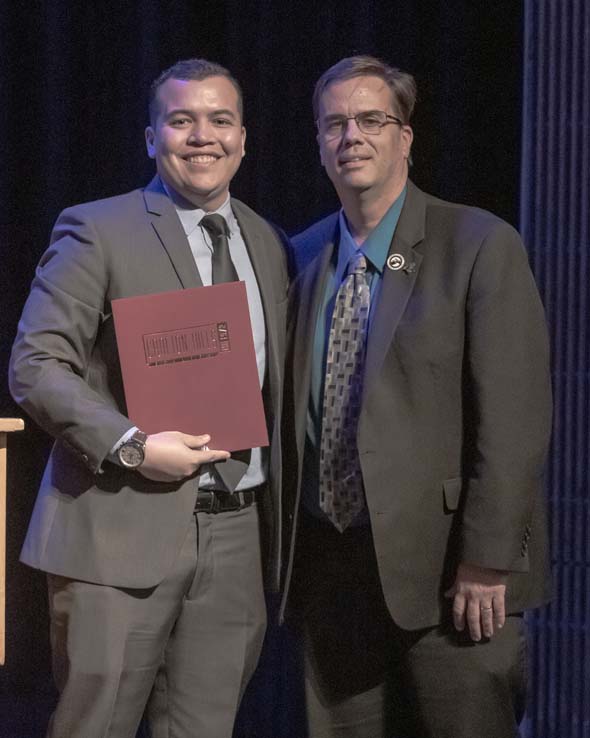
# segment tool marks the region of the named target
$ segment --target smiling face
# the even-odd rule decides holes
[[[341,135],[334,137],[322,134],[323,124],[332,117],[343,116],[347,118],[368,111],[381,111],[399,118],[399,112],[394,108],[391,90],[384,80],[375,76],[363,76],[334,82],[327,86],[320,98],[319,111],[320,132],[318,136],[321,160],[342,201],[364,192],[374,197],[392,202],[402,190],[408,176],[408,163],[413,135],[410,126],[390,123],[383,126],[377,135],[366,134],[360,131],[355,120],[349,120]]]
[[[145,133],[148,155],[156,161],[157,171],[164,183],[192,204],[209,211],[217,209],[226,200],[230,182],[238,169],[245,152],[245,130],[242,125],[238,105],[238,93],[228,78],[213,76],[200,80],[188,80],[168,79],[159,88],[156,95],[158,112],[154,125],[147,128]]]

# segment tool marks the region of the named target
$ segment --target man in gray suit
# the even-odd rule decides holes
[[[48,573],[54,674],[61,695],[47,734],[53,738],[130,738],[134,735],[155,681],[149,708],[151,736],[230,738],[239,701],[258,660],[266,623],[263,566],[273,587],[277,581],[280,505],[277,490],[281,483],[280,433],[287,281],[286,253],[274,229],[245,205],[229,196],[229,186],[245,152],[241,89],[235,79],[220,65],[197,59],[176,63],[152,84],[147,142],[148,155],[156,161],[158,176],[143,190],[66,209],[57,220],[48,250],[41,259],[19,327],[11,362],[11,392],[24,409],[56,439],[44,476],[22,553],[22,561]],[[245,283],[271,444],[269,449],[252,448],[240,467],[225,450],[208,450],[207,426],[195,437],[172,428],[147,436],[127,418],[110,305],[113,299],[211,284],[221,257]],[[216,234],[208,214],[220,226]]]
[[[369,56],[343,59],[320,77],[314,92],[314,109],[321,160],[340,198],[342,209],[293,239],[299,274],[293,286],[293,408],[296,458],[299,481],[291,490],[296,511],[287,575],[292,609],[303,620],[307,701],[311,738],[475,738],[514,738],[525,702],[523,610],[548,600],[548,583],[542,475],[550,427],[550,393],[547,338],[542,308],[519,236],[509,225],[486,211],[445,202],[420,191],[407,177],[413,135],[410,122],[416,96],[414,78]]]

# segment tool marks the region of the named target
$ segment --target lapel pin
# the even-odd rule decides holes
[[[403,255],[398,253],[395,253],[390,255],[387,259],[387,266],[390,270],[397,271],[404,268],[405,264],[405,259]]]

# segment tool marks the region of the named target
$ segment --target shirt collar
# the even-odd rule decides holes
[[[339,222],[340,238],[338,251],[337,274],[344,276],[349,261],[355,252],[359,248],[377,272],[382,273],[389,249],[406,196],[407,184],[400,194],[392,204],[375,228],[371,232],[362,244],[358,248],[348,227],[348,223],[343,208],[339,214]]]
[[[231,207],[230,195],[229,193],[223,204],[215,210],[209,211],[193,206],[186,200],[178,196],[173,190],[163,183],[164,189],[171,200],[177,213],[186,235],[189,237],[199,224],[205,215],[216,213],[222,215],[225,219],[228,225],[230,236],[236,231],[237,223]]]
[[[348,227],[348,222],[342,208],[339,214],[339,240],[336,269],[336,273],[339,283],[346,273],[347,266],[354,254],[356,253],[358,247]]]

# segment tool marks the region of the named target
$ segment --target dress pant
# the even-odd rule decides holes
[[[146,590],[114,588],[48,575],[54,676],[61,696],[48,728],[47,738],[134,738],[149,698],[149,732],[152,738],[231,738],[234,720],[243,693],[258,661],[266,625],[266,611],[263,591],[258,512],[255,504],[242,510],[213,514],[198,512],[188,524],[186,538],[172,572],[157,586]]]
[[[515,738],[524,711],[526,684],[526,643],[522,616],[509,616],[505,625],[492,639],[474,643],[465,632],[456,632],[450,620],[436,627],[413,631],[403,630],[395,625],[386,607],[379,578],[370,527],[348,528],[342,535],[327,523],[317,521],[304,513],[298,547],[294,594],[303,632],[307,710],[310,738],[492,738]]]

